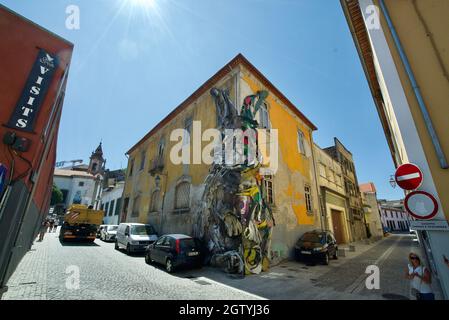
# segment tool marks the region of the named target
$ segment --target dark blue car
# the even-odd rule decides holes
[[[154,262],[164,265],[167,272],[172,273],[178,268],[183,266],[200,267],[202,263],[201,247],[199,241],[189,236],[180,234],[170,234],[161,236],[155,243],[148,246],[145,257],[146,263],[150,264]]]

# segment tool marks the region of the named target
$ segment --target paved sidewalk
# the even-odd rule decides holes
[[[361,241],[350,244],[356,246],[356,252],[346,252],[346,257],[341,257],[337,260],[331,260],[330,265],[310,264],[294,261],[285,261],[271,268],[269,272],[253,275],[240,279],[213,268],[205,268],[201,272],[195,271],[185,272],[184,277],[199,277],[216,281],[270,299],[289,299],[324,300],[330,299],[335,300],[397,300],[415,299],[410,296],[410,284],[404,277],[405,268],[408,262],[407,257],[411,250],[420,251],[409,235],[394,235],[370,244]],[[380,273],[380,290],[368,290],[365,285],[365,281],[368,276],[365,272],[368,265],[378,265]],[[437,299],[441,299],[441,295],[434,284]]]

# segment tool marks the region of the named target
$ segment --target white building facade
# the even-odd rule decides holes
[[[124,187],[124,182],[118,182],[115,186],[111,186],[107,188],[103,189],[101,197],[101,210],[104,210],[104,215],[103,224],[119,224],[119,220],[120,212],[122,204],[122,198]]]
[[[98,191],[98,182],[95,176],[87,172],[70,170],[59,169],[55,169],[54,176],[54,184],[63,192],[63,204],[65,208],[67,208],[74,203],[77,203],[89,206],[94,204]]]
[[[395,201],[384,201],[380,200],[379,203],[379,208],[383,227],[390,231],[397,232],[406,232],[410,230],[410,222],[412,219],[410,215],[406,212],[403,205],[403,201],[399,200]]]

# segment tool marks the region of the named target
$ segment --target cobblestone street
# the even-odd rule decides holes
[[[128,256],[123,252],[114,250],[114,244],[97,240],[92,244],[60,244],[56,233],[47,233],[43,242],[35,242],[33,248],[24,258],[8,284],[9,288],[3,299],[140,299],[233,299],[238,300],[266,298],[271,299],[409,299],[409,283],[402,277],[407,263],[407,255],[410,250],[420,251],[409,235],[394,235],[370,245],[357,244],[357,252],[347,252],[346,256],[332,261],[329,266],[307,264],[294,261],[288,261],[272,268],[269,272],[238,279],[216,269],[205,267],[201,269],[183,270],[170,275],[158,267],[147,265],[141,255]],[[365,286],[365,268],[372,264],[378,265],[380,270],[380,290],[367,290]],[[79,268],[80,280],[79,289],[70,289],[71,265]]]
[[[9,289],[2,299],[70,299],[171,299],[257,299],[258,297],[214,282],[197,279],[190,279],[179,277],[176,273],[172,275],[157,267],[146,265],[143,256],[128,256],[123,252],[115,251],[113,243],[106,243],[98,239],[92,244],[68,243],[64,245],[60,243],[56,233],[47,233],[43,242],[35,242],[31,251],[25,256],[8,284]],[[67,289],[65,281],[70,281],[70,273],[66,274],[66,270],[70,272],[70,265],[79,267],[80,280],[79,289]]]

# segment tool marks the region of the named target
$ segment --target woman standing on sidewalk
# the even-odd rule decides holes
[[[412,293],[416,298],[418,300],[435,300],[434,294],[431,288],[431,274],[429,270],[425,266],[421,264],[421,261],[418,255],[413,252],[409,254],[409,262],[405,277],[411,281],[411,287]]]

